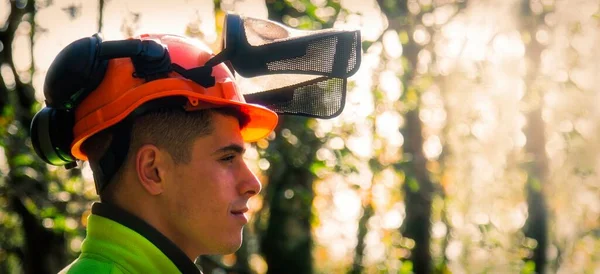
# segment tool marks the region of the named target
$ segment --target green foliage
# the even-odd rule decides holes
[[[402,274],[409,274],[414,273],[413,270],[413,264],[411,261],[407,260],[408,261],[403,261],[400,268],[399,273]]]
[[[532,274],[537,273],[536,270],[536,266],[534,261],[529,260],[527,261],[526,261],[521,271],[521,274]]]
[[[33,164],[35,160],[31,154],[21,154],[16,156],[12,159],[13,166],[28,166]]]
[[[408,177],[406,183],[410,192],[415,193],[419,192],[420,188],[419,183],[414,177]]]

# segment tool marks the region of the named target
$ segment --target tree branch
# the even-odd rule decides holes
[[[103,22],[103,18],[104,8],[105,0],[99,0],[99,10],[98,27],[98,33],[100,33],[102,32]]]
[[[15,36],[16,31],[25,14],[29,13],[31,17],[31,22],[35,22],[34,20],[35,12],[34,1],[28,1],[24,7],[20,8],[17,7],[17,1],[11,1],[11,12],[8,19],[9,26],[4,32],[0,33],[0,40],[4,44],[3,59],[10,67],[15,79],[18,103],[18,108],[15,109],[16,117],[23,125],[29,125],[33,116],[30,110],[32,105],[36,102],[33,87],[29,84],[23,83],[19,77],[14,64],[12,46]]]

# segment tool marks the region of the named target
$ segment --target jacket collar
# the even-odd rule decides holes
[[[134,243],[130,242],[132,236],[135,237],[135,235],[128,235],[136,232],[148,241],[154,246],[154,249],[158,249],[158,257],[162,257],[166,256],[169,261],[182,273],[201,273],[197,266],[188,258],[182,250],[178,248],[175,244],[153,227],[141,219],[114,205],[102,203],[94,203],[92,206],[92,214],[90,217],[90,223],[94,215],[102,217],[119,224],[125,227],[114,232],[121,235],[115,235],[113,241],[123,240],[125,242],[117,243],[123,245],[123,248],[127,249],[127,245],[131,247]],[[89,223],[88,230],[89,237],[96,237],[109,236],[112,231],[95,231]],[[119,236],[128,238],[119,239]],[[132,247],[137,250],[140,247]]]

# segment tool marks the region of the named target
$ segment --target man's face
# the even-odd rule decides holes
[[[173,239],[186,253],[219,254],[233,253],[240,247],[242,239],[242,228],[247,222],[246,212],[248,199],[260,192],[261,186],[254,174],[250,171],[243,158],[244,144],[240,131],[238,120],[232,117],[214,113],[212,117],[214,128],[212,134],[197,138],[192,147],[191,161],[186,164],[175,165],[165,193],[170,212],[170,230],[175,234]]]

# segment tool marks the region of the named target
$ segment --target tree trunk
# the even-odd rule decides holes
[[[526,150],[533,158],[533,162],[530,167],[527,183],[527,192],[528,218],[525,225],[525,236],[536,240],[537,244],[533,250],[533,255],[531,259],[535,264],[535,273],[543,273],[547,262],[546,253],[548,242],[548,216],[546,203],[543,191],[543,187],[547,179],[547,164],[548,160],[545,153],[545,142],[544,126],[541,114],[541,108],[537,108],[528,114],[528,124],[526,132],[527,140]]]
[[[269,177],[268,190],[270,198],[268,202],[270,215],[266,232],[263,236],[261,245],[268,267],[268,273],[290,273],[307,274],[313,272],[311,252],[312,248],[312,241],[310,221],[313,197],[312,185],[313,177],[309,170],[301,168],[291,168],[282,162],[271,167],[275,171]]]
[[[431,223],[430,219],[433,191],[433,184],[429,178],[428,172],[426,168],[426,159],[423,152],[422,126],[419,117],[419,109],[417,108],[406,113],[406,119],[404,152],[409,158],[408,163],[403,169],[406,175],[406,180],[403,185],[403,189],[405,194],[406,214],[402,229],[403,236],[415,240],[415,245],[412,250],[410,258],[413,264],[413,269],[415,273],[431,273],[432,268],[431,255],[429,250],[431,233]]]
[[[527,113],[527,127],[525,128],[526,142],[525,150],[527,154],[533,161],[528,164],[527,197],[527,201],[529,214],[524,229],[525,236],[536,240],[537,244],[533,250],[533,254],[531,259],[535,264],[535,273],[543,273],[547,262],[546,253],[548,242],[548,217],[547,208],[543,191],[545,185],[548,178],[548,161],[545,150],[546,143],[544,122],[542,118],[543,96],[543,92],[535,87],[536,80],[539,74],[539,69],[543,47],[536,39],[536,33],[540,25],[543,25],[545,13],[538,14],[534,14],[531,9],[528,0],[521,1],[522,21],[522,29],[528,32],[531,38],[526,45],[526,53],[528,64],[527,78],[525,79],[527,96],[535,107]]]
[[[0,32],[0,42],[5,46],[0,53],[0,63],[9,65],[15,81],[14,90],[10,91],[5,82],[1,81],[0,96],[0,106],[3,112],[6,107],[11,107],[14,115],[4,116],[6,125],[11,124],[18,127],[18,133],[6,136],[4,145],[10,171],[8,175],[4,193],[11,210],[19,216],[24,240],[19,252],[24,273],[56,273],[66,265],[66,248],[64,235],[49,230],[42,226],[41,220],[26,208],[23,202],[23,198],[48,197],[47,190],[45,182],[38,181],[22,174],[20,170],[24,167],[13,160],[20,155],[30,153],[31,149],[22,140],[29,136],[28,129],[33,117],[32,111],[36,103],[33,86],[29,83],[22,82],[14,66],[12,46],[18,26],[26,17],[32,28],[29,37],[33,48],[35,31],[35,1],[10,1],[11,7],[11,12],[8,19],[8,27]],[[36,72],[32,55],[30,72],[32,76]],[[34,167],[41,173],[47,174],[45,167]],[[30,54],[34,53],[32,47]]]
[[[350,274],[359,274],[363,273],[363,263],[365,244],[365,237],[368,231],[367,225],[368,221],[373,215],[373,207],[369,198],[368,204],[364,207],[363,214],[359,221],[358,227],[357,244],[354,257],[353,264]]]
[[[316,152],[322,144],[308,125],[310,119],[302,117],[287,116],[281,118],[276,134],[276,139],[270,142],[266,158],[270,163],[270,167],[267,172],[268,182],[265,188],[263,211],[261,215],[268,219],[265,223],[257,222],[257,232],[259,230],[261,251],[268,265],[268,273],[309,274],[313,272],[312,248],[313,244],[311,227],[312,211],[312,203],[314,198],[313,183],[315,177],[310,168],[316,157]],[[283,23],[283,15],[297,16],[304,15],[299,13],[290,2],[284,2],[268,0],[266,4],[270,20]],[[291,134],[295,137],[293,142],[283,136]],[[323,24],[324,28],[330,27],[335,20]],[[340,8],[336,8],[336,15]],[[328,6],[332,2],[328,0]]]
[[[414,240],[415,244],[409,258],[413,264],[413,271],[418,274],[423,273],[430,273],[432,269],[432,262],[429,248],[430,244],[431,212],[432,197],[434,189],[426,167],[427,161],[424,155],[423,149],[422,125],[419,117],[419,90],[414,94],[417,99],[406,103],[411,109],[405,115],[406,127],[402,130],[405,141],[403,146],[404,158],[402,163],[399,163],[395,166],[406,174],[403,186],[403,191],[405,195],[406,217],[401,228],[403,236]],[[403,45],[403,56],[408,62],[408,66],[403,77],[404,91],[403,96],[407,95],[414,84],[417,76],[416,70],[418,59],[418,54],[422,47],[413,40],[411,34],[415,32],[415,27],[420,23],[422,14],[411,14],[408,9],[408,0],[399,1],[394,5],[387,1],[377,0],[389,22],[389,28],[398,31],[402,30],[409,34],[409,41]]]
[[[29,212],[18,197],[12,197],[11,202],[11,208],[20,216],[22,223],[22,227],[25,237],[25,243],[23,263],[25,274],[34,274],[55,273],[65,266],[66,256],[65,240],[63,235],[54,233],[48,230],[41,225],[42,222],[35,216]]]
[[[276,131],[277,137],[269,143],[265,158],[269,160],[271,166],[267,172],[268,180],[264,192],[264,206],[260,215],[268,217],[266,222],[258,218],[257,224],[259,233],[261,251],[268,265],[268,273],[308,274],[313,273],[311,220],[312,216],[312,204],[314,196],[312,185],[314,176],[310,170],[310,165],[314,162],[316,152],[321,144],[307,125],[308,118],[290,116],[281,118],[280,123]],[[298,142],[294,145],[283,136],[291,133],[297,137]]]

